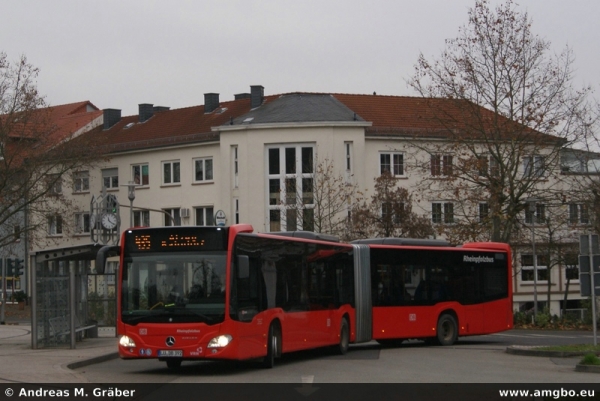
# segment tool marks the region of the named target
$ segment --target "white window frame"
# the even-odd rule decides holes
[[[430,161],[430,172],[431,176],[436,177],[447,177],[452,175],[454,167],[453,156],[452,154],[431,154]],[[434,162],[438,167],[439,171],[434,171]]]
[[[215,214],[214,206],[210,205],[205,206],[194,207],[195,218],[195,222],[197,226],[215,226],[214,214]]]
[[[50,215],[52,216],[48,216],[48,230],[47,232],[49,236],[62,236],[63,234],[63,221],[62,216],[58,215]]]
[[[149,176],[149,163],[138,163],[131,165],[131,179],[138,187],[148,187],[150,183]],[[147,182],[144,184],[144,176],[143,172],[145,166],[147,170],[147,174],[145,177],[147,177]],[[137,169],[139,171],[139,178],[136,178],[138,175],[136,172]]]
[[[48,194],[51,195],[57,196],[62,194],[62,177],[59,177],[58,174],[50,174],[47,176],[48,186]]]
[[[311,212],[305,212],[305,210],[314,209],[314,193],[312,193],[313,203],[304,203],[304,184],[305,180],[311,180],[314,187],[316,143],[286,143],[288,144],[270,145],[265,146],[266,185],[267,213],[266,211],[267,231],[284,231],[308,229],[303,226],[303,215]],[[278,162],[280,169],[276,172],[271,172],[269,163],[270,151],[278,148],[279,158]],[[303,149],[311,149],[310,155],[311,171],[307,173],[303,165]],[[276,201],[271,205],[271,195],[270,188],[271,180],[279,180],[279,184]],[[294,148],[295,162],[287,164],[293,168],[291,173],[286,170],[286,150]],[[271,230],[272,226],[271,216],[278,215],[279,230]],[[287,184],[292,183],[291,179],[295,184],[295,193],[288,197]],[[292,227],[289,227],[288,220],[289,216],[292,220]],[[297,213],[300,208],[303,213]],[[293,219],[294,213],[296,217],[295,222]],[[292,201],[293,198],[293,203],[287,201]]]
[[[214,164],[213,157],[212,156],[208,157],[194,158],[193,161],[193,169],[194,175],[193,177],[194,183],[209,183],[214,182]],[[197,168],[199,163],[202,167],[202,178],[200,179],[197,178]],[[207,165],[209,161],[211,167],[210,171],[210,178],[207,177]]]
[[[546,205],[542,203],[536,203],[535,205],[536,209],[534,213],[530,212],[529,208],[525,209],[525,224],[532,225],[536,225],[545,224],[546,214]]]
[[[164,226],[181,226],[181,208],[176,207],[178,208],[167,208],[161,209],[165,212],[163,222],[164,222]],[[172,221],[171,219],[172,216],[174,221]],[[167,214],[171,215],[170,218]]]
[[[90,191],[90,184],[89,171],[80,171],[75,173],[74,172],[73,183],[73,193],[86,193]]]
[[[75,232],[77,234],[89,234],[91,231],[90,216],[90,212],[79,212],[74,214]]]
[[[238,188],[239,186],[239,152],[238,145],[233,145],[232,148],[232,160],[233,166],[232,164],[233,182],[233,188]],[[213,164],[213,170],[214,168],[214,162]]]
[[[534,265],[523,265],[523,256],[527,255],[534,256],[531,254],[521,254],[521,273],[519,276],[520,282],[525,284],[534,283],[534,279],[528,280],[523,280],[523,271],[532,271],[537,270],[537,280],[536,280],[538,284],[542,283],[546,283],[549,281],[546,279],[540,279],[540,275],[541,271],[545,271],[547,277],[549,273],[546,265],[539,265],[539,257],[542,255],[535,255],[538,262],[537,266],[534,269]],[[536,278],[535,277],[535,272],[532,272],[532,277]]]
[[[589,211],[586,204],[582,204],[570,203],[569,206],[569,224],[576,225],[586,225],[590,223],[589,216]]]
[[[381,176],[387,169],[383,167],[386,165],[386,167],[388,163],[384,164],[382,158],[385,157],[389,157],[389,171],[393,177],[406,177],[406,171],[405,156],[404,152],[391,151],[393,152],[379,152],[379,172]],[[398,172],[396,168],[396,167],[398,167]]]
[[[165,185],[181,185],[181,164],[180,160],[172,160],[168,161],[161,161],[161,172],[162,172],[161,176],[162,184]],[[168,165],[170,169],[169,174],[168,181],[167,183],[166,176],[166,170],[165,170]],[[178,169],[179,173],[177,178],[175,172]]]
[[[482,222],[486,221],[489,215],[489,203],[485,202],[480,202],[478,205],[478,209],[479,221]]]
[[[454,207],[454,203],[446,201],[439,201],[431,203],[431,220],[433,224],[454,224],[455,220]],[[435,210],[439,208],[439,211]],[[436,216],[439,215],[439,218]],[[451,211],[448,209],[452,209]]]
[[[102,169],[102,185],[107,189],[118,189],[119,184],[118,173],[118,168],[109,168],[105,169]],[[105,185],[108,183],[110,185]]]
[[[542,155],[532,155],[523,157],[523,177],[532,177],[534,176],[539,178],[543,177],[544,173],[545,159]]]
[[[150,227],[150,211],[148,210],[134,210],[133,213],[133,223],[134,227]],[[137,221],[138,223],[135,222]]]

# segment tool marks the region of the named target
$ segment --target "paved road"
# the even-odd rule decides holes
[[[600,379],[599,374],[575,372],[574,367],[580,358],[553,358],[510,355],[504,352],[509,345],[547,345],[593,343],[592,332],[559,332],[514,330],[492,335],[463,338],[452,347],[426,346],[421,342],[415,341],[408,342],[399,347],[382,347],[375,342],[352,346],[347,355],[337,356],[322,350],[307,351],[284,355],[272,370],[264,370],[249,362],[184,362],[180,370],[174,371],[167,369],[164,362],[153,360],[113,360],[79,369],[78,373],[91,382],[136,383],[146,382],[163,383],[299,383],[306,381],[317,383],[490,383],[597,383]]]

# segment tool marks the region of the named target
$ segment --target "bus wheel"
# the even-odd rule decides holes
[[[438,319],[437,330],[437,339],[440,345],[446,346],[451,345],[455,343],[458,337],[458,332],[456,319],[452,315],[448,314],[444,314]]]
[[[273,368],[275,363],[275,359],[279,352],[280,342],[280,336],[275,324],[271,324],[268,335],[267,344],[267,354],[264,358],[262,363],[262,367],[268,369]]]
[[[171,369],[175,369],[180,368],[182,361],[181,359],[167,359],[166,362],[168,368]]]
[[[338,354],[343,355],[347,353],[349,348],[350,335],[349,324],[347,318],[342,318],[340,329],[340,342],[338,348]]]

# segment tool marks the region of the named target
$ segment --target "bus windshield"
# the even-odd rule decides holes
[[[200,322],[208,324],[217,324],[224,320],[225,306],[226,251],[213,251],[209,252],[134,253],[125,256],[122,277],[122,286],[121,319],[123,323],[135,325],[142,322],[151,323],[173,323]]]

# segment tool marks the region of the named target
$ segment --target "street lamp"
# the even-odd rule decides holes
[[[135,187],[140,185],[137,184],[133,181],[128,181],[128,184],[121,186],[125,186],[128,187],[128,198],[130,201],[130,227],[133,227],[133,202],[135,199]]]
[[[526,201],[531,218],[532,245],[534,273],[534,322],[537,318],[538,305],[537,300],[537,274],[538,276],[537,267],[536,244],[535,241],[535,229],[536,205],[539,199],[533,198],[527,198]]]

